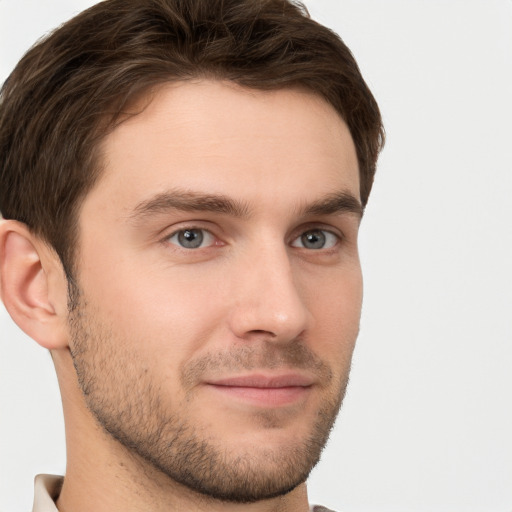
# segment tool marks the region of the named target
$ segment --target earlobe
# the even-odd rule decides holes
[[[67,297],[65,283],[59,283],[62,278],[55,279],[55,274],[59,272],[58,260],[38,237],[34,236],[24,224],[16,221],[0,221],[0,295],[7,310],[19,327],[42,346],[48,349],[59,349],[67,346],[67,326],[65,314]]]

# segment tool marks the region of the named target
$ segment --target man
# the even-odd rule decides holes
[[[35,511],[78,512],[89,510],[300,511],[309,511],[305,480],[318,460],[343,399],[360,316],[362,285],[357,243],[359,223],[370,192],[383,133],[379,110],[348,49],[334,33],[310,20],[301,6],[284,0],[107,0],[80,14],[37,45],[19,63],[3,88],[0,110],[0,209],[5,219],[0,228],[0,269],[2,302],[19,326],[52,354],[60,384],[66,425],[67,463],[66,479],[43,477],[36,480]]]

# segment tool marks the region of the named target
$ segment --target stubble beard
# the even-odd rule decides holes
[[[291,439],[289,444],[277,448],[258,446],[250,451],[233,453],[218,440],[212,439],[207,430],[192,424],[180,413],[182,404],[178,404],[172,412],[163,402],[164,392],[153,379],[150,371],[140,368],[137,359],[121,349],[123,343],[115,337],[111,328],[101,324],[89,311],[78,290],[74,290],[70,304],[69,324],[73,339],[71,353],[78,379],[87,407],[103,430],[149,467],[204,497],[228,502],[247,503],[268,499],[287,494],[306,480],[309,474],[318,461],[332,429],[346,390],[349,368],[336,386],[331,385],[310,429],[310,433],[302,439]],[[182,383],[192,379],[207,367],[218,368],[219,364],[231,369],[235,366],[245,369],[278,367],[286,363],[312,370],[328,385],[333,378],[330,368],[300,342],[295,341],[284,348],[267,343],[264,350],[247,347],[236,352],[203,357],[182,369]],[[272,428],[275,418],[271,412],[260,414],[261,428]]]

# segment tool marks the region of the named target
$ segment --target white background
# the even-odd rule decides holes
[[[347,512],[512,512],[512,171],[512,0],[311,0],[307,3],[314,17],[337,31],[351,48],[381,107],[389,136],[362,228],[361,242],[365,279],[365,298],[361,333],[355,356],[350,387],[341,416],[322,461],[310,479],[310,500]],[[64,472],[63,426],[58,391],[49,355],[15,328],[0,304],[0,512],[30,511],[33,475],[40,472]],[[0,0],[0,78],[2,82],[25,50],[43,33],[94,2],[83,0]]]

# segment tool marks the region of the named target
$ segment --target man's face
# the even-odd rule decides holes
[[[331,106],[313,94],[296,90],[266,92],[243,89],[231,83],[205,82],[168,85],[159,89],[145,110],[124,122],[107,137],[103,146],[104,175],[86,198],[80,213],[80,238],[76,277],[80,294],[70,317],[71,349],[86,403],[104,429],[155,469],[190,488],[216,498],[235,501],[253,501],[286,493],[304,480],[319,457],[342,400],[359,323],[362,289],[357,239],[360,218],[358,166],[353,142],[347,127]]]

